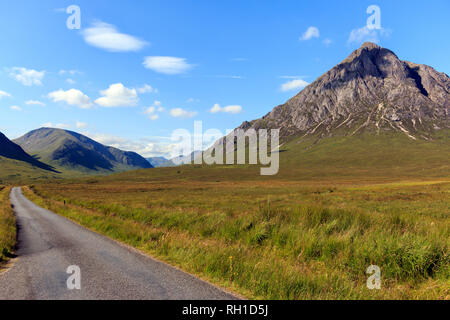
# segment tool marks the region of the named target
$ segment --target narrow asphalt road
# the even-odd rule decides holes
[[[215,299],[235,299],[235,297],[207,283],[181,271],[118,244],[110,239],[88,230],[54,213],[39,207],[24,197],[20,188],[14,188],[11,193],[11,202],[14,206],[18,227],[18,238],[17,259],[13,267],[5,273],[0,274],[0,299],[143,299],[148,300],[183,299],[192,300]],[[68,289],[67,281],[72,274],[67,273],[68,266],[78,266],[80,270],[80,289]],[[78,283],[72,278],[71,284]]]

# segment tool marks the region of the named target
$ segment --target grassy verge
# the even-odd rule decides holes
[[[3,263],[11,257],[16,241],[16,227],[14,215],[10,205],[9,196],[11,187],[4,187],[0,186],[0,263]]]
[[[377,185],[345,185],[286,182],[208,182],[188,181],[178,179],[143,183],[141,176],[139,181],[125,181],[97,180],[86,183],[66,183],[39,185],[24,190],[27,197],[40,205],[69,218],[89,228],[149,253],[183,269],[250,298],[285,299],[449,299],[450,262],[448,253],[450,238],[449,203],[450,183],[441,182],[419,183],[414,182]],[[366,268],[373,263],[381,268],[382,290],[369,290],[366,285],[367,277]]]

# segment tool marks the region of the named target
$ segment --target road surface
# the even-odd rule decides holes
[[[14,188],[11,193],[11,202],[14,206],[18,227],[18,238],[17,259],[13,267],[5,273],[0,274],[0,299],[84,299],[156,299],[160,300],[173,299],[202,300],[207,299],[235,299],[235,297],[211,285],[192,276],[121,245],[110,239],[88,230],[54,213],[39,207],[24,197],[20,188]],[[67,273],[68,266],[79,266],[80,276],[76,273]],[[68,289],[67,281],[70,276],[69,286],[76,289]],[[80,289],[75,288],[80,283]]]

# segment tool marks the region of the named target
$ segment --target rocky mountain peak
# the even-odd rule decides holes
[[[369,42],[365,42],[361,45],[360,49],[366,48],[371,49],[380,49],[381,47],[376,44],[377,43]]]
[[[384,131],[397,131],[405,134],[412,139],[431,139],[433,131],[450,127],[450,78],[428,66],[400,60],[394,52],[370,42],[366,42],[341,62],[284,104],[275,108],[263,118],[245,123],[240,127],[267,128],[280,128],[282,136],[317,134],[328,136],[340,133],[351,135],[367,131],[378,134]]]
[[[349,62],[359,57],[375,57],[379,55],[393,54],[395,55],[393,52],[387,49],[381,47],[374,43],[370,42],[365,42],[361,47],[353,51],[343,62]]]

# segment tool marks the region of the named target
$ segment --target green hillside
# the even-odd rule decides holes
[[[443,130],[436,133],[431,141],[423,140],[413,140],[401,133],[390,132],[378,135],[370,134],[365,134],[350,136],[338,136],[320,139],[316,137],[295,139],[282,146],[280,156],[280,172],[282,176],[291,175],[295,177],[355,177],[359,176],[376,177],[394,177],[434,178],[450,176],[450,130]]]
[[[141,170],[112,175],[104,179],[110,180],[133,179],[145,181],[153,180],[158,181],[175,178],[184,181],[200,181],[281,180],[292,180],[296,181],[309,180],[333,180],[342,181],[347,179],[353,181],[359,180],[366,181],[409,179],[437,179],[450,177],[450,130],[443,130],[435,134],[432,141],[420,140],[413,140],[401,133],[394,132],[381,135],[365,134],[350,136],[338,136],[319,139],[318,137],[296,138],[282,145],[279,152],[280,160],[279,174],[272,176],[260,176],[260,165],[190,165],[168,168],[158,168],[148,171]]]
[[[25,162],[6,158],[0,156],[0,184],[7,184],[11,183],[14,184],[18,184],[30,182],[35,181],[53,179],[61,179],[63,175],[59,173],[41,169],[37,167],[31,165]]]
[[[14,141],[30,154],[34,155],[40,160],[53,166],[59,170],[70,175],[75,173],[82,174],[96,174],[100,175],[142,168],[151,168],[152,166],[141,156],[133,152],[127,152],[111,147],[105,146],[87,137],[75,132],[60,129],[42,128],[30,132]]]
[[[149,170],[134,170],[104,178],[110,180],[132,179],[143,180],[164,180],[170,178],[185,180],[271,180],[293,180],[297,181],[315,179],[320,180],[327,179],[346,180],[367,179],[372,181],[389,179],[393,181],[400,179],[437,179],[450,177],[450,130],[443,130],[436,133],[432,141],[420,140],[413,140],[400,133],[386,133],[382,135],[364,134],[352,136],[338,136],[319,139],[313,136],[302,138],[296,138],[283,144],[280,149],[280,164],[279,173],[274,176],[260,176],[260,165],[187,165],[178,167],[160,168]],[[46,171],[21,162],[0,157],[0,180],[7,181],[72,178],[82,177],[87,174],[91,174],[92,170],[73,169],[69,170],[67,166],[55,165],[56,170],[62,170],[61,174]],[[47,159],[52,152],[49,150],[39,153],[40,159]],[[131,168],[117,164],[113,170],[124,171]],[[107,170],[97,170],[98,175],[112,173]]]

